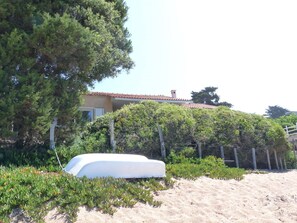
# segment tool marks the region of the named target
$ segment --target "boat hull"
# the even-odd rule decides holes
[[[84,154],[77,156],[70,160],[70,161],[63,170],[68,173],[78,177],[82,177],[85,176],[90,179],[95,178],[109,177],[120,178],[161,178],[166,176],[165,171],[165,163],[161,161],[148,159],[144,156],[139,155],[121,154],[109,154],[95,153],[93,154]]]

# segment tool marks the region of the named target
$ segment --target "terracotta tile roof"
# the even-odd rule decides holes
[[[188,99],[174,98],[169,96],[159,95],[146,95],[128,94],[111,93],[103,92],[90,92],[85,95],[92,96],[109,96],[113,98],[120,98],[131,99],[148,100],[157,100],[174,101],[178,101],[189,102],[192,100]]]
[[[204,104],[192,103],[189,103],[181,105],[188,108],[203,108],[212,109],[217,108],[216,106],[212,105]]]

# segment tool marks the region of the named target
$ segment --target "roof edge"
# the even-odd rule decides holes
[[[191,102],[192,100],[190,99],[176,98],[168,96],[160,95],[150,95],[132,94],[115,93],[101,92],[88,92],[83,95],[92,96],[108,96],[116,99],[125,98],[129,99],[146,100],[152,100],[171,101],[176,101],[187,102]]]

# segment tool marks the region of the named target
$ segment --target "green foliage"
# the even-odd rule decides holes
[[[290,151],[288,152],[287,152],[285,157],[286,161],[287,168],[290,169],[296,169],[297,167],[297,162],[296,157],[295,153],[294,155],[295,151]]]
[[[287,112],[289,112],[289,110],[276,105],[274,106],[268,106],[268,109],[266,109],[266,115],[269,115],[267,116],[273,119],[279,118],[280,117],[286,115]]]
[[[19,167],[26,166],[33,166],[39,170],[52,171],[60,171],[61,169],[55,154],[54,150],[49,150],[40,146],[39,148],[30,149],[30,150],[26,149],[8,148],[0,148],[0,165],[7,166],[15,166]],[[66,166],[67,163],[74,157],[78,155],[86,153],[104,152],[94,148],[97,142],[94,138],[93,141],[88,140],[87,142],[77,141],[71,147],[61,146],[57,147],[56,150],[62,166]]]
[[[288,127],[295,126],[297,122],[297,115],[295,114],[289,114],[291,115],[282,116],[278,118],[274,119],[275,122],[279,124],[284,128],[287,126]]]
[[[85,206],[89,208],[97,208],[106,213],[113,214],[116,207],[132,207],[138,202],[146,203],[155,206],[160,206],[161,203],[154,200],[151,191],[166,189],[160,182],[153,180],[138,180],[134,182],[130,182],[123,179],[106,178],[90,180],[86,178],[77,178],[66,174],[58,173],[41,172],[32,167],[18,168],[6,168],[0,167],[0,219],[6,222],[10,222],[8,217],[12,210],[18,208],[22,209],[26,215],[31,217],[35,221],[42,222],[47,212],[57,206],[59,213],[65,215],[68,220],[73,221],[76,219],[79,206]]]
[[[206,109],[194,109],[191,111],[195,122],[194,132],[193,134],[194,140],[199,142],[201,143],[205,143],[211,140],[215,137],[214,124],[214,113]]]
[[[257,123],[253,120],[260,118],[256,115],[244,113],[238,113],[238,127],[239,133],[238,137],[239,137],[238,143],[238,147],[239,147],[246,150],[251,148],[254,147],[254,140],[253,140],[255,136],[255,128],[254,123]],[[260,119],[262,119],[261,116]]]
[[[86,91],[88,86],[92,86],[95,81],[100,81],[106,77],[114,77],[123,71],[131,69],[134,65],[129,56],[132,51],[131,41],[129,39],[129,33],[124,26],[127,16],[127,6],[123,0],[96,0],[62,1],[58,0],[50,1],[18,1],[2,0],[0,6],[0,138],[13,139],[20,148],[29,147],[40,144],[48,143],[48,133],[49,127],[54,117],[58,117],[58,124],[62,127],[57,130],[57,143],[72,142],[81,126],[78,108],[80,104],[80,95]]]
[[[233,147],[238,148],[239,156],[241,162],[241,166],[248,167],[251,165],[251,148],[255,148],[259,156],[258,164],[261,165],[262,160],[266,163],[266,157],[261,158],[260,153],[264,153],[267,148],[271,154],[274,149],[278,153],[285,154],[290,148],[283,128],[272,120],[258,115],[244,113],[231,110],[225,107],[220,107],[211,110],[203,109],[187,109],[180,106],[160,103],[150,101],[137,104],[130,104],[122,109],[99,118],[95,122],[88,125],[86,131],[82,132],[80,137],[77,137],[72,146],[58,146],[57,151],[63,165],[67,164],[71,158],[78,154],[87,153],[99,153],[112,152],[112,148],[110,144],[110,133],[109,129],[110,121],[114,121],[114,127],[116,146],[116,152],[121,153],[133,153],[140,154],[150,157],[160,159],[161,157],[160,140],[157,125],[161,127],[167,153],[167,161],[170,163],[176,163],[178,158],[180,163],[198,156],[196,149],[189,148],[184,150],[185,147],[192,145],[192,142],[198,142],[202,144],[204,155],[216,155],[220,146],[224,146],[224,150],[226,157],[233,157]],[[36,148],[35,153],[33,149],[27,152],[8,149],[3,153],[5,157],[5,165],[11,164],[19,166],[22,165],[34,165],[40,163],[52,170],[59,166],[53,152],[41,148]],[[30,152],[32,152],[32,158],[30,161]],[[42,154],[35,157],[35,154]]]
[[[14,101],[15,106],[14,107],[15,111],[14,115],[13,124],[14,132],[16,132],[17,144],[18,147],[29,147],[37,144],[44,139],[44,135],[48,132],[53,115],[51,106],[54,98],[50,97],[52,84],[47,80],[40,75],[36,73],[29,73],[25,76],[21,75],[17,76],[18,82],[14,87],[17,92]]]
[[[48,163],[52,155],[51,156],[50,152],[43,148],[37,148],[29,150],[25,149],[22,150],[13,148],[0,148],[0,166],[30,166],[39,167],[37,168],[43,167],[49,164],[50,163]]]
[[[126,106],[122,109],[117,111],[114,115],[115,136],[117,143],[117,149],[119,152],[132,153],[136,153],[145,155],[150,157],[152,156],[156,156],[156,151],[158,151],[158,145],[155,140],[158,136],[158,133],[156,124],[156,118],[155,109],[159,109],[159,104],[151,101],[152,102],[145,102],[138,104],[133,104]]]
[[[61,172],[53,172],[41,171],[32,167],[6,167],[0,166],[0,219],[6,222],[10,222],[9,215],[14,209],[20,208],[26,216],[37,222],[42,222],[45,215],[54,208],[58,208],[59,213],[63,215],[71,222],[75,220],[77,216],[78,208],[82,206],[89,208],[95,208],[109,214],[113,214],[118,207],[132,207],[138,202],[145,203],[156,207],[161,205],[161,203],[153,199],[152,192],[164,190],[173,185],[171,177],[180,178],[194,179],[200,176],[208,176],[213,178],[226,179],[242,179],[244,172],[242,169],[237,169],[229,168],[224,165],[222,160],[214,157],[208,157],[202,160],[198,159],[194,162],[189,162],[189,160],[194,161],[194,152],[192,148],[185,148],[185,150],[174,156],[185,158],[182,162],[166,164],[167,177],[163,179],[139,179],[131,180],[108,178],[99,178],[90,180],[86,178],[77,178]],[[67,156],[64,150],[61,161]],[[41,163],[35,163],[35,165],[41,165]],[[45,168],[49,169],[50,165]]]
[[[196,151],[194,148],[190,147],[186,147],[184,148],[178,153],[179,155],[184,157],[187,158],[195,158],[197,156]]]
[[[191,162],[186,161],[182,163],[174,164],[167,164],[166,167],[166,172],[174,177],[180,178],[193,179],[197,178],[201,176],[207,176],[212,178],[225,179],[242,179],[245,172],[243,169],[233,168],[228,168],[224,163],[222,159],[214,157],[215,156],[210,156],[203,159],[199,160],[196,164]],[[178,162],[180,161],[179,159]]]
[[[170,153],[166,158],[166,163],[169,164],[177,164],[194,163],[199,163],[200,161],[196,156],[196,151],[192,148],[186,148],[180,151],[181,152],[176,152],[172,150]]]
[[[195,122],[191,113],[191,111],[184,108],[183,107],[170,104],[160,104],[159,108],[155,111],[156,116],[156,120],[157,124],[161,126],[162,131],[164,139],[166,143],[167,151],[173,150],[178,148],[182,145],[192,142],[193,137]]]
[[[168,156],[174,150],[177,154],[180,149],[194,142],[202,144],[204,148],[212,149],[220,146],[224,146],[226,154],[233,154],[233,147],[239,148],[243,156],[250,160],[250,149],[255,147],[257,151],[272,150],[282,153],[290,149],[285,133],[281,126],[277,124],[272,120],[258,115],[245,113],[231,110],[225,107],[219,107],[215,109],[187,109],[180,106],[169,104],[163,104],[155,102],[144,102],[137,104],[131,104],[116,112],[100,118],[88,127],[88,129],[83,135],[81,146],[88,145],[90,151],[111,151],[111,147],[109,144],[109,121],[114,119],[115,131],[115,137],[117,144],[117,152],[132,153],[136,153],[145,155],[149,157],[160,158],[160,142],[157,126],[161,127]],[[215,154],[210,152],[209,154]]]
[[[101,151],[110,151],[111,147],[109,144],[109,123],[111,119],[114,120],[115,131],[115,138],[117,145],[117,152],[132,153],[142,154],[149,157],[160,157],[160,143],[158,129],[158,124],[162,130],[163,135],[168,150],[177,148],[186,141],[191,142],[194,126],[194,120],[189,110],[187,110],[179,106],[168,104],[162,104],[151,101],[147,101],[137,104],[130,104],[112,114],[98,118],[94,123],[89,126],[87,130],[83,135],[83,141],[88,140],[93,137],[100,138],[103,143],[98,146],[98,144],[94,144],[93,148],[101,148]],[[99,143],[97,139],[94,143]],[[107,136],[106,140],[103,139]]]
[[[238,116],[236,112],[229,109],[225,107],[220,107],[212,111],[215,113],[213,114],[214,124],[213,129],[214,127],[214,133],[215,137],[213,143],[213,144],[218,146],[220,145],[225,146],[230,145],[234,145],[237,143],[239,134],[238,125],[238,119],[237,121]]]
[[[220,106],[225,106],[231,108],[233,105],[227,102],[219,102],[220,98],[216,92],[215,91],[219,88],[215,87],[204,87],[206,88],[200,91],[201,92],[196,92],[192,91],[191,93],[192,95],[192,99],[194,103],[198,103],[211,105]]]

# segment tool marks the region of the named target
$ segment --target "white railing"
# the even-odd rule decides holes
[[[288,126],[290,127],[287,126],[284,128],[288,136],[295,134],[297,134],[297,123],[293,126]]]

